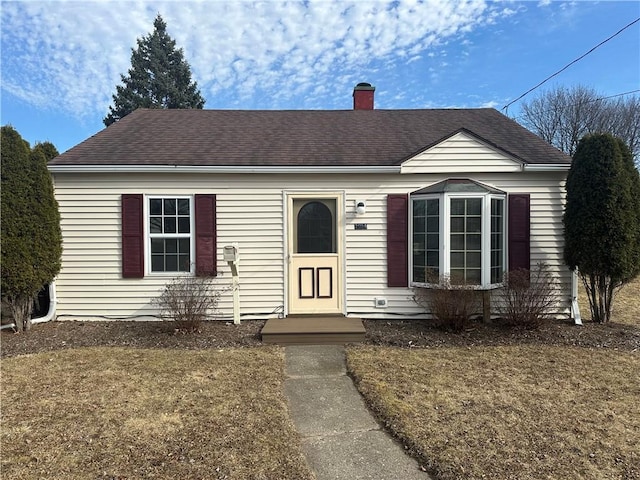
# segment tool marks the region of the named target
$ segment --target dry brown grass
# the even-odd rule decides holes
[[[640,326],[640,277],[621,288],[615,295],[612,308],[612,322],[630,325],[636,325]],[[588,299],[582,283],[580,281],[578,294],[579,304],[581,314],[584,320],[591,321],[591,316]]]
[[[640,353],[553,346],[529,346],[463,347],[432,349],[408,349],[366,346],[348,349],[348,367],[370,406],[391,431],[400,437],[438,479],[640,479]]]
[[[640,278],[620,289],[614,301],[612,322],[608,326],[589,323],[583,327],[557,326],[560,345],[552,345],[551,330],[542,332],[548,343],[501,338],[493,346],[486,341],[457,346],[451,341],[437,349],[405,349],[385,347],[357,347],[348,350],[349,369],[370,406],[393,433],[400,437],[439,479],[640,479],[640,353],[633,345],[638,333],[629,327],[613,328],[616,324],[640,326]],[[580,345],[582,337],[603,337],[601,342],[589,342],[594,348],[561,346],[563,334],[569,338],[568,344]],[[590,321],[588,301],[581,287],[579,298],[583,319]],[[625,339],[624,343],[613,342],[611,335]],[[528,334],[537,338],[537,331]]]
[[[297,435],[289,418],[283,392],[283,354],[281,349],[273,348],[195,351],[112,348],[84,348],[2,359],[2,479],[166,478],[189,479],[242,479],[313,478],[301,451]]]

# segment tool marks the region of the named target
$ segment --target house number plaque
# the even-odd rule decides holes
[[[355,225],[354,223],[355,230],[367,230],[367,224],[363,223],[356,223]]]

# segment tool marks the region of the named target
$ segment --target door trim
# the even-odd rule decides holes
[[[284,316],[291,315],[291,282],[299,283],[298,275],[293,275],[291,271],[292,252],[294,243],[293,238],[294,229],[292,228],[293,216],[293,199],[335,199],[336,203],[335,221],[336,233],[336,254],[338,258],[336,273],[331,280],[332,290],[338,297],[338,306],[334,314],[345,314],[346,298],[345,269],[346,263],[344,254],[346,241],[345,234],[345,190],[284,190],[283,195],[283,234],[284,238],[283,249],[284,293]],[[316,284],[319,279],[313,278]]]

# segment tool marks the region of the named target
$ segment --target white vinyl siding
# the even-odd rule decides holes
[[[366,318],[385,318],[420,317],[423,313],[411,300],[411,288],[387,288],[386,203],[388,194],[406,194],[450,177],[450,172],[436,174],[387,175],[377,174],[340,175],[328,174],[107,174],[54,174],[56,196],[59,201],[64,242],[63,267],[56,282],[59,318],[119,318],[142,317],[156,314],[150,300],[158,295],[167,280],[166,276],[147,276],[142,279],[123,279],[121,275],[120,198],[122,193],[141,193],[147,196],[190,196],[197,193],[217,195],[217,232],[219,283],[226,286],[231,283],[230,269],[222,258],[222,246],[237,243],[239,250],[240,299],[242,318],[277,316],[276,312],[285,305],[285,228],[284,191],[344,191],[344,231],[345,313]],[[562,218],[565,172],[472,173],[465,176],[510,193],[528,193],[531,197],[531,261],[548,264],[564,290],[559,311],[568,313],[570,294],[570,273],[562,258],[563,236]],[[220,305],[224,319],[232,317],[232,295],[226,291]],[[366,214],[355,216],[355,200],[366,201]],[[384,310],[373,307],[375,297],[385,297],[389,305]],[[367,230],[355,230],[355,223],[366,223]]]
[[[476,138],[463,132],[460,132],[434,146],[403,162],[401,169],[402,174],[417,173],[440,173],[444,171],[451,173],[465,174],[464,176],[479,172],[516,172],[522,170],[522,163],[506,154],[483,143]]]

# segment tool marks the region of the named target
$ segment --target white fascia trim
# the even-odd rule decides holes
[[[168,165],[49,165],[48,168],[51,173],[177,173],[215,173],[219,174],[248,173],[268,173],[272,174],[293,173],[299,174],[304,173],[316,174],[323,173],[334,173],[338,174],[351,173],[400,173],[400,166],[290,166],[190,166]]]
[[[524,171],[569,171],[571,164],[524,164]]]

